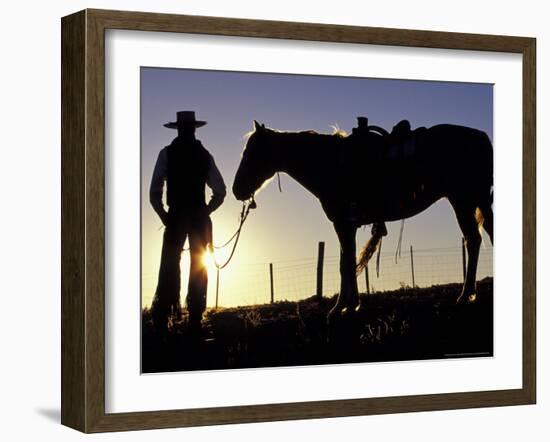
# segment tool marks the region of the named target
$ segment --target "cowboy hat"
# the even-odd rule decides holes
[[[197,128],[205,125],[207,121],[196,120],[194,111],[177,111],[177,121],[173,122],[165,123],[164,127],[172,129],[176,129],[181,126],[186,126],[191,125]]]

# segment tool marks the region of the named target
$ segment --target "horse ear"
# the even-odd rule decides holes
[[[256,120],[254,120],[254,130],[257,131],[262,130],[260,129],[264,128],[266,127],[262,125]]]

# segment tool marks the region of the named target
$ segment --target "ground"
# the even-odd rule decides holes
[[[172,324],[167,334],[161,336],[155,332],[148,309],[142,313],[142,373],[194,370],[229,369],[387,361],[493,356],[493,279],[487,278],[479,282],[476,302],[468,305],[456,305],[455,301],[461,288],[460,284],[439,285],[426,288],[404,288],[395,291],[360,295],[366,308],[361,313],[349,315],[327,324],[326,315],[335,302],[335,297],[324,298],[320,301],[313,297],[297,302],[283,301],[269,304],[229,308],[210,309],[205,313],[203,336],[197,340],[188,328],[186,315]]]

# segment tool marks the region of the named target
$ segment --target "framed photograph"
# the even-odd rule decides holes
[[[535,301],[536,273],[535,42],[534,38],[97,10],[87,10],[62,18],[62,423],[84,433],[528,404],[536,401]]]

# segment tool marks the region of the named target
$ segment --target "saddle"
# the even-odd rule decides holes
[[[418,151],[418,140],[427,128],[419,127],[412,130],[409,120],[401,120],[394,126],[391,132],[388,132],[379,126],[369,125],[367,117],[357,117],[358,124],[357,127],[352,129],[352,134],[345,139],[347,145],[343,148],[340,162],[342,166],[348,166],[359,163],[367,163],[376,162],[379,167],[390,167],[394,166],[415,160],[421,152]]]
[[[369,200],[369,206],[382,208],[386,203],[380,197],[379,190],[383,187],[387,189],[395,186],[397,181],[407,181],[416,180],[418,162],[421,157],[417,142],[425,128],[419,128],[412,130],[409,120],[402,120],[396,124],[390,133],[380,126],[369,125],[367,117],[357,117],[358,124],[349,136],[344,138],[340,151],[339,160],[336,169],[337,180],[340,184],[345,200],[348,200],[352,213],[354,205],[362,205],[361,200]]]
[[[416,148],[416,140],[415,133],[411,129],[410,122],[407,120],[402,120],[395,125],[387,138],[386,159],[388,161],[403,161],[410,160],[414,157]]]

